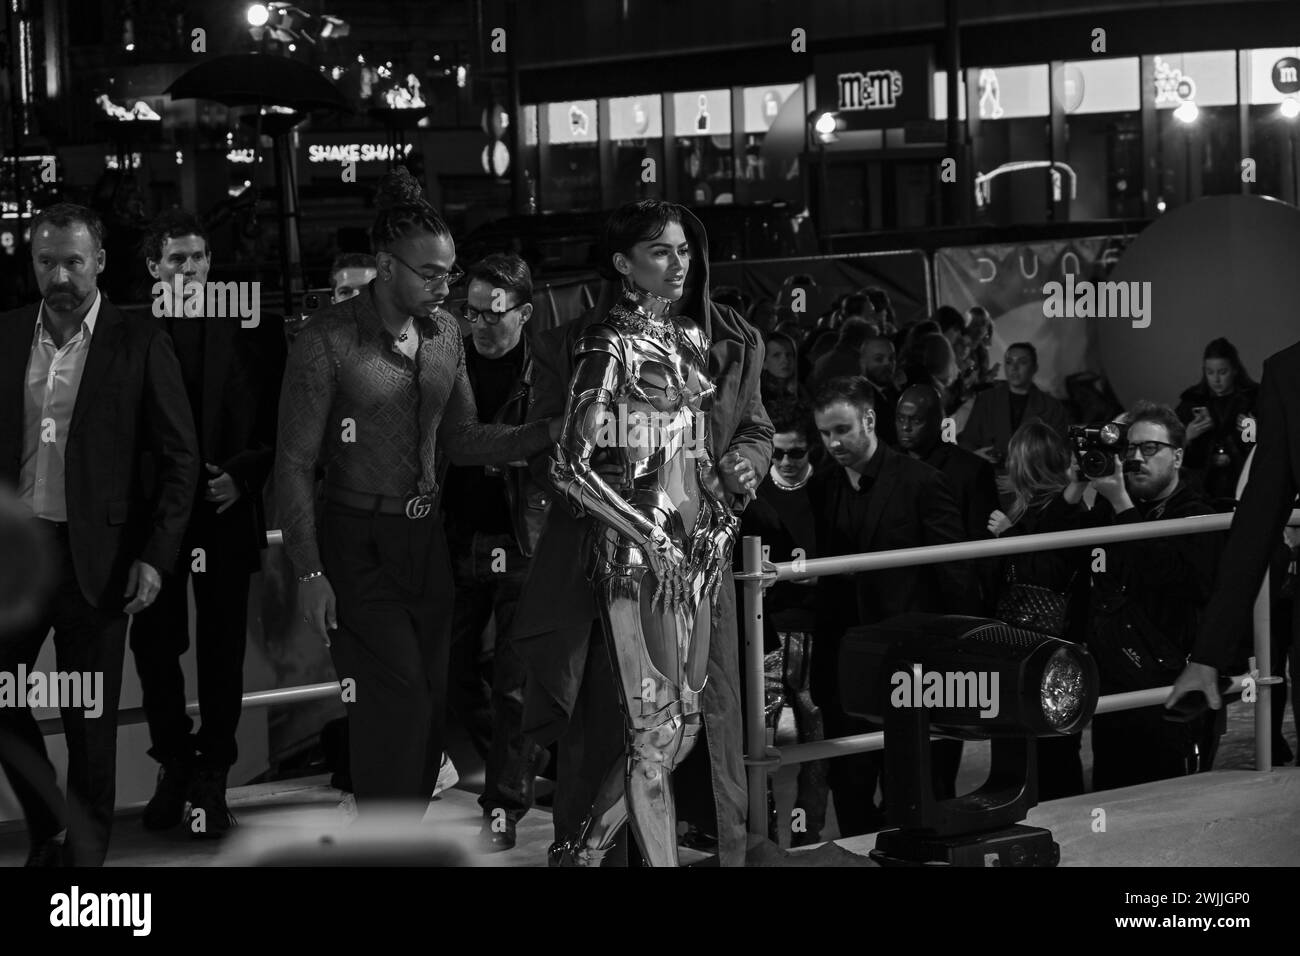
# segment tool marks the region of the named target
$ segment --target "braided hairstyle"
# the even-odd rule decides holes
[[[438,213],[424,197],[420,185],[405,167],[397,167],[382,178],[376,192],[375,202],[378,212],[370,233],[373,252],[385,251],[398,241],[421,232],[429,232],[440,238],[453,238],[450,229]]]

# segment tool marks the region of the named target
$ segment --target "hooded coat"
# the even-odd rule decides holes
[[[518,606],[513,641],[530,666],[523,729],[543,747],[560,738],[567,728],[586,675],[590,640],[601,638],[594,590],[585,575],[584,540],[592,518],[574,516],[560,497],[552,508]],[[731,308],[713,303],[710,297],[707,236],[699,220],[685,210],[682,224],[694,254],[687,282],[685,314],[699,322],[710,342],[708,372],[717,389],[709,415],[709,446],[715,463],[730,450],[746,456],[760,477],[768,472],[774,431],[759,394],[764,357],[761,336]],[[721,865],[743,865],[746,843],[745,823],[747,807],[743,750],[740,659],[734,584],[729,570],[718,595],[719,618],[710,643],[706,682],[702,695],[705,731],[699,748],[707,749]],[[564,414],[573,370],[573,346],[584,328],[604,317],[618,298],[618,284],[607,281],[594,308],[571,323],[546,332],[537,343],[532,420]],[[541,455],[531,463],[538,478],[545,476],[549,460]],[[584,767],[583,773],[604,777],[607,765]]]

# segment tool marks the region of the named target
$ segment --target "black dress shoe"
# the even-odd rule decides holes
[[[485,817],[479,836],[480,845],[485,852],[498,852],[513,849],[516,844],[516,836],[517,822],[507,817],[501,819],[500,824],[492,817]]]
[[[192,781],[192,770],[189,762],[173,761],[162,764],[159,769],[155,792],[145,808],[142,817],[144,828],[151,830],[164,830],[179,825],[185,818],[185,806]]]
[[[66,845],[62,842],[50,839],[33,844],[25,863],[25,867],[46,868],[58,868],[70,865]]]
[[[216,839],[225,835],[236,822],[229,810],[225,799],[227,775],[225,770],[200,769],[195,772],[190,790],[189,799],[191,807],[189,822],[192,837],[199,839]]]

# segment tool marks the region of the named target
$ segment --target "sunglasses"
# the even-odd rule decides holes
[[[793,460],[800,460],[807,456],[808,452],[807,447],[801,448],[793,448],[786,450],[774,448],[772,454],[773,461],[782,461],[787,455]]]
[[[442,272],[431,275],[426,274],[408,263],[394,253],[388,252],[392,257],[410,271],[423,280],[424,291],[431,291],[444,281],[450,287],[460,281],[465,273],[455,267],[450,272]]]

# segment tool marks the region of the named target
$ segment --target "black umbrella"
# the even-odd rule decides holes
[[[213,100],[230,107],[255,106],[262,108],[258,118],[259,133],[264,130],[272,135],[275,144],[274,157],[281,226],[280,250],[285,310],[290,313],[293,307],[292,274],[299,264],[300,246],[297,232],[296,185],[293,179],[292,159],[285,138],[288,131],[310,110],[325,109],[350,112],[348,101],[337,87],[317,70],[298,61],[268,54],[251,53],[221,56],[202,63],[179,76],[166,91],[174,99],[196,98]],[[291,108],[295,114],[262,114],[271,106]]]
[[[166,91],[174,99],[197,98],[210,99],[228,106],[281,106],[304,112],[319,109],[351,110],[341,91],[316,69],[296,60],[267,54],[252,53],[221,56],[201,63],[178,77]]]

